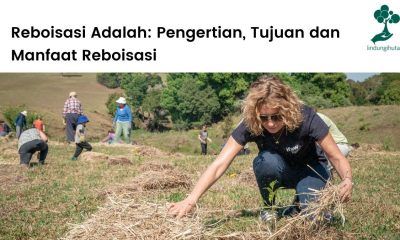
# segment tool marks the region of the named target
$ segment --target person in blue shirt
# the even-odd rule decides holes
[[[126,104],[126,100],[124,97],[120,97],[116,102],[118,104],[113,122],[113,124],[116,128],[115,134],[114,143],[119,143],[121,139],[122,134],[124,139],[123,139],[125,143],[129,144],[131,140],[130,141],[130,137],[132,118],[132,113],[130,107]]]
[[[25,110],[21,112],[20,112],[15,121],[16,131],[16,136],[18,140],[21,134],[25,129],[27,125],[26,120],[27,115],[27,111]]]

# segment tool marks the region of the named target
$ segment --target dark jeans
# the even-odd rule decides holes
[[[201,143],[201,154],[203,155],[207,155],[207,144]]]
[[[328,180],[330,176],[326,166],[326,162],[314,160],[315,161],[310,161],[309,166],[302,164],[290,164],[282,158],[279,154],[265,151],[259,154],[253,161],[253,168],[259,189],[265,204],[268,208],[274,204],[275,199],[270,199],[270,193],[267,189],[273,181],[277,181],[274,187],[276,189],[280,187],[295,189],[300,204],[300,208],[305,208],[308,202],[315,200],[314,196],[309,193],[314,192],[310,189],[320,190],[326,186],[326,180]]]
[[[67,141],[70,142],[74,142],[75,136],[75,132],[77,124],[77,120],[79,116],[79,114],[73,113],[67,113],[65,117],[66,127],[66,131]]]
[[[26,143],[21,146],[19,150],[20,158],[20,164],[29,164],[33,154],[38,151],[40,151],[38,156],[39,160],[39,163],[43,164],[46,158],[48,151],[48,144],[41,140],[33,140],[31,141]]]
[[[87,149],[85,150],[90,151],[92,150],[92,146],[87,142],[83,142],[79,143],[76,143],[76,150],[74,154],[75,159],[76,158],[82,153],[83,149]]]

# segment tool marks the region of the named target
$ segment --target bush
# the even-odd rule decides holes
[[[10,127],[11,128],[15,131],[16,127],[15,125],[15,121],[20,112],[26,110],[26,107],[22,105],[23,106],[13,107],[9,107],[4,110],[3,111],[2,113],[6,121]],[[28,111],[28,116],[26,117],[27,127],[29,128],[32,126],[33,122],[39,115],[40,114]]]
[[[108,88],[112,88],[112,89],[120,87],[120,75],[117,73],[100,73],[98,74],[97,75],[97,81]]]
[[[113,117],[115,116],[115,112],[117,108],[117,105],[116,101],[119,97],[123,97],[123,94],[117,93],[113,93],[109,95],[106,103],[105,103],[109,114]]]

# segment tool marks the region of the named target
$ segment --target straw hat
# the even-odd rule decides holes
[[[27,116],[27,111],[25,110],[20,113],[23,114],[25,116]]]
[[[74,91],[73,91],[69,93],[69,97],[76,97],[77,95],[78,94]]]

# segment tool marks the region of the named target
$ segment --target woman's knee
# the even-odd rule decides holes
[[[282,172],[282,165],[284,164],[284,160],[283,159],[280,155],[276,153],[266,152],[261,152],[253,161],[253,169],[256,176],[256,178],[259,178],[278,179]]]

